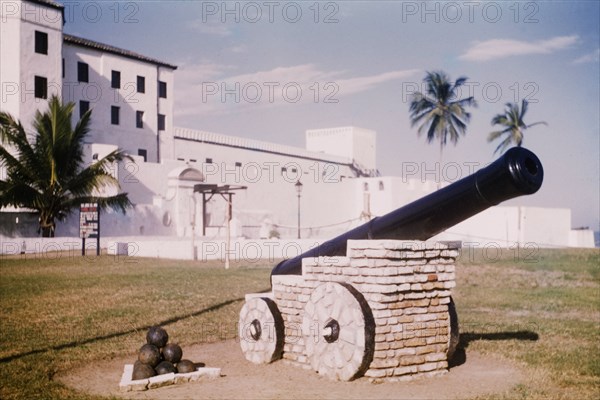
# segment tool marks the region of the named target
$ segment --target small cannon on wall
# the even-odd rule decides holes
[[[543,168],[535,154],[523,148],[512,148],[493,163],[471,175],[403,207],[370,221],[294,258],[282,261],[271,273],[272,294],[249,294],[240,313],[239,330],[241,348],[246,358],[253,363],[268,363],[281,358],[339,380],[351,380],[364,375],[374,379],[398,380],[417,375],[436,375],[445,372],[458,342],[458,321],[450,290],[455,285],[454,263],[458,253],[457,244],[423,242],[444,230],[490,207],[512,198],[537,192],[543,182]]]

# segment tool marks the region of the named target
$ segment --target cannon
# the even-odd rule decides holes
[[[351,239],[386,239],[409,240],[425,240],[490,207],[517,196],[535,193],[541,186],[543,179],[543,170],[540,160],[530,151],[523,148],[512,148],[492,164],[467,177],[381,217],[377,217],[364,224],[294,258],[282,261],[272,270],[272,275],[301,274],[302,259],[310,257],[345,255],[347,241]]]
[[[490,207],[512,198],[535,193],[541,186],[543,179],[543,167],[536,155],[527,149],[518,147],[509,150],[493,163],[464,178],[433,193],[355,228],[293,258],[282,261],[271,272],[272,293],[249,294],[240,312],[239,332],[242,351],[248,360],[255,363],[268,363],[282,358],[338,380],[351,380],[364,375],[374,379],[401,379],[415,375],[434,375],[445,371],[458,342],[458,321],[450,290],[454,284],[454,261],[458,254],[457,244],[425,242],[430,238],[450,227]]]

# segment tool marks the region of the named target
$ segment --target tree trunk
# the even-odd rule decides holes
[[[443,145],[444,142],[440,138],[440,148],[439,163],[438,168],[439,166],[439,173],[438,178],[437,187],[438,191],[441,187],[442,173],[443,170],[442,165]]]
[[[44,221],[44,219],[40,219],[40,228],[42,235],[42,237],[54,237],[55,229],[55,225],[54,221]]]

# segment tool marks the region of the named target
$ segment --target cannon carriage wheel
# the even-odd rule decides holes
[[[305,306],[302,325],[302,332],[309,362],[313,369],[320,374],[339,380],[348,381],[362,376],[368,368],[373,359],[374,349],[375,323],[370,307],[362,294],[350,285],[341,283],[328,282],[319,286],[314,290]]]
[[[281,358],[283,353],[284,339],[284,323],[280,313],[274,301],[265,297],[256,297],[247,299],[240,312],[239,326],[238,327],[239,331],[240,345],[245,358],[249,361],[257,364],[273,362]]]

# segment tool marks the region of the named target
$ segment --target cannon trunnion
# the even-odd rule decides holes
[[[458,322],[450,291],[455,285],[455,260],[459,253],[456,244],[424,241],[450,227],[500,202],[522,195],[535,193],[542,185],[543,169],[538,157],[524,148],[512,148],[493,163],[471,175],[418,200],[334,238],[307,252],[278,264],[271,273],[272,293],[248,295],[240,313],[239,334],[242,351],[248,360],[255,363],[269,363],[281,358],[337,380],[350,380],[363,376],[378,380],[402,380],[445,373],[458,341]]]

